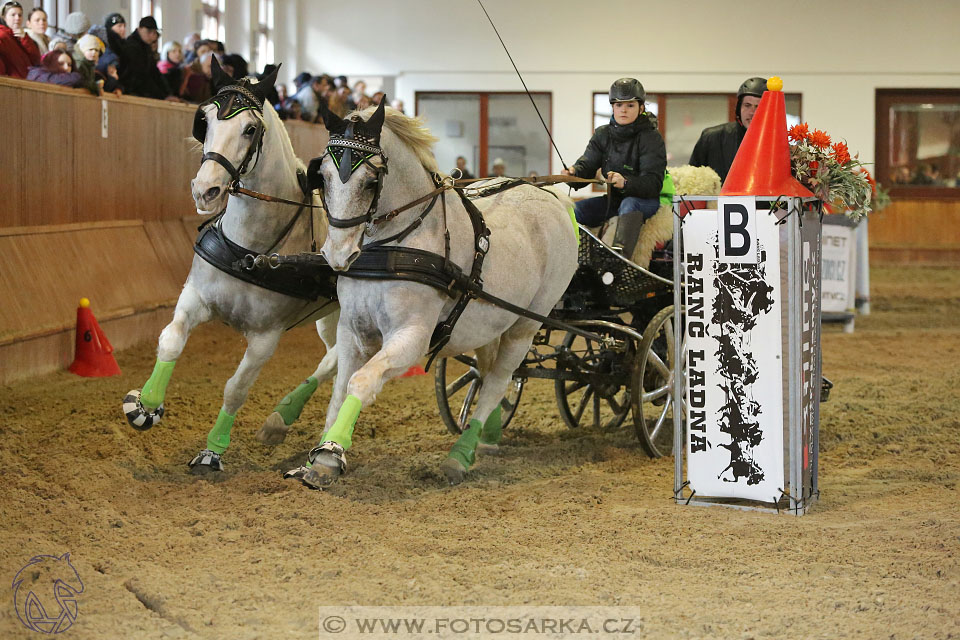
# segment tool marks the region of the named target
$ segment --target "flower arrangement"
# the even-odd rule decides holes
[[[845,142],[833,142],[828,134],[818,129],[810,131],[807,123],[801,123],[788,129],[788,137],[791,142],[791,162],[794,176],[824,202],[846,211],[849,217],[858,220],[872,212],[881,209],[889,203],[889,197],[876,183],[857,156],[852,157]]]

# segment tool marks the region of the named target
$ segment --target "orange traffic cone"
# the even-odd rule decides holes
[[[735,157],[719,195],[727,196],[813,197],[812,193],[792,176],[786,123],[785,102],[780,78],[774,77],[767,81],[767,89],[763,94],[758,108]]]
[[[424,375],[427,373],[422,366],[418,365],[414,365],[409,368],[405,373],[400,376],[402,378],[411,377],[420,375]]]
[[[86,377],[103,377],[120,375],[121,371],[112,354],[113,348],[97,322],[89,306],[91,302],[86,298],[81,298],[77,313],[77,320],[75,358],[69,369],[72,373]]]

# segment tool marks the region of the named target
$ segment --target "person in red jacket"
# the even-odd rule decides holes
[[[23,10],[21,4],[15,0],[4,3],[0,9],[0,74],[20,78],[26,78],[30,67],[40,65],[40,53],[36,44],[23,29]]]

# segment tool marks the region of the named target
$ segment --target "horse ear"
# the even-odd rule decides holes
[[[330,110],[325,100],[322,99],[318,101],[319,103],[319,109],[325,126],[330,134],[343,134],[348,124],[336,114],[331,111]]]
[[[222,69],[216,55],[213,55],[211,61],[211,76],[214,92],[219,91],[222,87],[230,85],[235,83],[232,77],[222,71]]]
[[[374,113],[364,125],[364,128],[369,135],[379,138],[385,118],[385,105],[387,101],[386,95],[384,95]]]
[[[250,87],[254,94],[258,96],[261,100],[265,101],[268,93],[274,87],[281,64],[278,64],[274,70],[269,74],[261,79],[255,84]]]

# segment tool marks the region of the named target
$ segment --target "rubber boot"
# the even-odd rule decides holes
[[[619,215],[617,225],[614,241],[615,247],[622,247],[622,255],[629,260],[632,256],[638,241],[640,230],[644,223],[644,214],[640,210]]]

